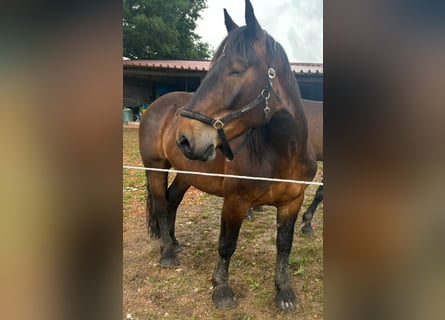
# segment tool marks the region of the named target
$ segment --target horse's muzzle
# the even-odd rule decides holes
[[[193,160],[207,161],[213,159],[215,154],[215,145],[211,144],[204,149],[202,150],[197,150],[196,148],[185,135],[181,135],[177,140],[176,142],[178,146],[182,152],[188,159]]]

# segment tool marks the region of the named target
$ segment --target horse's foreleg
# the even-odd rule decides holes
[[[302,233],[310,235],[313,235],[314,233],[311,223],[313,218],[313,216],[320,202],[323,201],[323,185],[321,185],[317,190],[313,200],[310,206],[309,207],[303,215],[303,226],[301,229]]]
[[[225,199],[222,212],[218,250],[219,255],[213,275],[212,283],[214,288],[212,298],[213,302],[217,308],[224,309],[228,309],[236,306],[236,299],[232,289],[229,287],[229,268],[230,260],[236,248],[238,238],[241,225],[247,209],[250,208],[248,204],[244,206],[236,201],[229,201]]]
[[[303,200],[303,194],[289,206],[283,207],[279,207],[277,211],[277,237],[276,241],[277,253],[276,264],[275,283],[277,292],[275,299],[275,304],[279,309],[287,312],[295,309],[297,305],[298,301],[290,282],[290,278],[288,269],[289,259],[293,241],[294,228],[297,216]]]
[[[170,186],[167,191],[168,209],[168,215],[167,220],[169,228],[169,233],[173,243],[177,248],[180,246],[175,236],[175,225],[177,209],[190,185],[181,179],[179,175],[178,175]]]

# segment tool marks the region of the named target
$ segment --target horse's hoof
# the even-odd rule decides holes
[[[175,267],[180,265],[179,261],[180,260],[176,257],[172,258],[161,258],[160,261],[160,266],[166,268]]]
[[[312,227],[313,226],[308,225],[304,225],[301,229],[301,232],[306,235],[312,235],[310,236],[314,235],[314,231]]]
[[[287,312],[289,312],[295,310],[297,306],[298,302],[296,297],[295,294],[292,289],[285,289],[277,292],[275,299],[275,303],[276,307],[282,311]]]
[[[168,250],[164,250],[161,254],[160,263],[161,267],[166,267],[166,268],[170,267],[174,267],[180,265],[178,257],[177,259],[176,251],[174,247],[170,247],[172,248]]]
[[[212,299],[214,304],[216,308],[221,309],[229,309],[233,308],[237,305],[237,301],[235,296],[232,290],[229,286],[219,286],[215,287],[212,295]]]

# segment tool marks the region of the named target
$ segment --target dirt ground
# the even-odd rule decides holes
[[[145,222],[145,203],[146,195],[144,171],[123,169],[123,319],[226,319],[231,320],[264,319],[323,319],[323,203],[316,211],[313,222],[315,236],[303,236],[300,232],[301,213],[296,227],[293,247],[289,263],[293,286],[299,299],[299,306],[296,311],[289,313],[280,312],[273,304],[275,291],[274,287],[276,218],[274,207],[266,207],[266,211],[255,213],[254,221],[244,221],[240,234],[237,249],[231,260],[230,271],[230,283],[238,299],[238,306],[234,309],[222,311],[214,307],[211,298],[212,287],[211,278],[217,255],[217,243],[219,231],[219,221],[222,199],[202,192],[193,188],[188,191],[178,210],[176,226],[176,236],[183,248],[179,253],[180,265],[172,270],[159,267],[159,243],[148,238]],[[123,165],[142,166],[138,149],[138,130],[136,126],[126,126],[123,130]],[[309,206],[317,186],[308,186],[302,211]],[[322,163],[319,163],[319,171],[315,180],[322,181]]]

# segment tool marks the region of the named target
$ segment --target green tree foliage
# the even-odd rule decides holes
[[[123,55],[132,59],[201,59],[210,57],[210,50],[208,44],[201,41],[201,37],[194,33],[196,26],[196,21],[200,16],[200,11],[206,8],[206,0],[123,0]]]

